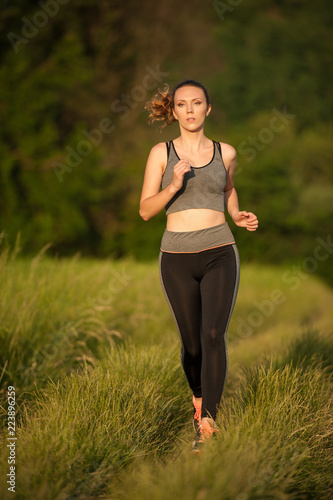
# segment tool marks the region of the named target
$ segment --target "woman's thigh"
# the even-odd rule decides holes
[[[195,355],[201,350],[200,341],[201,313],[201,302],[200,279],[198,264],[197,254],[180,254],[161,252],[160,259],[160,275],[162,288],[178,328],[184,348],[190,354]]]
[[[222,341],[228,327],[237,296],[239,281],[239,259],[236,245],[227,245],[213,250],[209,254],[200,256],[204,259],[201,264],[205,268],[200,287],[202,306],[202,332],[205,339],[213,345]]]

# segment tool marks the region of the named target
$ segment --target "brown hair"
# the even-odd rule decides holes
[[[151,100],[146,103],[145,108],[150,113],[147,120],[149,124],[155,121],[160,121],[164,122],[161,126],[162,129],[167,125],[171,124],[176,121],[173,115],[174,101],[174,97],[176,90],[184,86],[193,86],[202,89],[205,95],[208,106],[210,104],[210,100],[206,88],[200,83],[194,80],[184,80],[174,87],[173,91],[170,93],[168,85],[166,83],[164,90],[157,89],[158,91]]]
[[[168,125],[176,121],[174,117],[172,112],[173,108],[173,97],[169,90],[169,86],[167,84],[163,90],[158,89],[158,90],[151,100],[146,103],[145,107],[150,113],[147,119],[148,123],[152,123],[155,121],[160,121],[165,122],[160,126],[163,128]]]

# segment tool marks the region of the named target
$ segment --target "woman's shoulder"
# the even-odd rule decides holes
[[[168,142],[160,142],[156,144],[152,147],[152,150],[156,150],[156,151],[164,149],[163,150],[167,149],[166,148],[166,144],[168,144]]]
[[[156,156],[162,155],[166,155],[167,151],[167,147],[166,142],[160,142],[153,146],[150,151],[150,154]]]
[[[219,142],[221,149],[222,155],[225,160],[229,160],[229,161],[233,160],[237,158],[237,153],[235,148],[229,144],[221,142]]]
[[[148,165],[152,164],[155,165],[157,164],[161,166],[162,173],[164,172],[167,162],[168,157],[167,150],[167,146],[165,142],[160,142],[155,145],[151,148],[147,162]]]

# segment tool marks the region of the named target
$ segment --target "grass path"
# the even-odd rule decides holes
[[[184,432],[167,460],[163,463],[135,463],[130,470],[123,473],[117,487],[112,485],[108,499],[119,499],[132,498],[136,500],[147,498],[166,499],[245,499],[260,498],[264,499],[289,498],[331,498],[333,492],[332,455],[332,394],[329,380],[319,368],[287,365],[279,369],[270,364],[254,367],[235,393],[226,398],[219,417],[220,433],[216,441],[209,443],[199,457],[190,456],[188,432]]]

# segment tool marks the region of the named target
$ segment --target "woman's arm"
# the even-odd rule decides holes
[[[237,154],[235,149],[229,145],[221,143],[221,146],[223,154],[223,159],[227,172],[227,178],[224,192],[225,202],[225,206],[229,214],[237,226],[244,227],[250,231],[255,231],[258,227],[258,220],[255,214],[245,211],[240,211],[237,193],[234,187],[234,174],[237,163]]]
[[[165,143],[160,143],[152,148],[147,161],[145,173],[141,195],[139,212],[141,217],[146,221],[160,212],[173,197],[178,190],[182,188],[184,174],[191,169],[189,162],[185,160],[181,160],[175,165],[173,179],[171,183],[164,189],[160,191],[160,187],[163,173],[167,162],[167,152]]]

